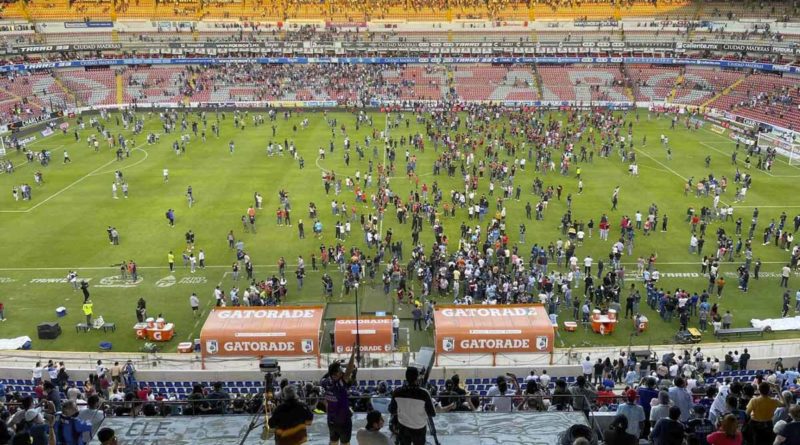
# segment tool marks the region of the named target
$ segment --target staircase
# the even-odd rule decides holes
[[[738,79],[732,84],[724,89],[718,94],[714,96],[710,99],[706,101],[701,104],[701,108],[705,108],[718,99],[728,94],[739,85],[746,80],[749,75],[745,75]]]
[[[118,43],[119,41],[119,33],[117,29],[112,29],[111,37],[113,43]]]
[[[55,70],[53,77],[55,84],[59,86],[65,93],[69,98],[71,102],[77,106],[83,105],[78,99],[78,98],[74,91],[73,91],[63,83],[59,76]]]
[[[685,78],[684,79],[684,74],[682,71],[677,78],[676,78],[672,88],[669,94],[666,99],[667,104],[668,103],[672,103],[676,94],[677,90],[678,87],[683,85]]]
[[[538,97],[541,99],[545,98],[544,97],[543,92],[543,81],[541,76],[538,72],[537,66],[534,63],[532,66],[533,76],[535,81],[535,85],[538,93]]]
[[[18,2],[22,7],[22,9],[25,19],[30,22],[33,22],[30,12],[27,6],[27,1],[20,1]]]
[[[122,105],[124,101],[124,92],[123,77],[121,72],[117,72],[115,76],[116,84],[116,102],[118,105]]]

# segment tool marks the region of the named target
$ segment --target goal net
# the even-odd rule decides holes
[[[790,165],[800,165],[800,141],[793,137],[788,133],[780,135],[773,133],[760,133],[758,136],[758,146],[764,149],[770,148],[775,150],[780,155],[787,157]]]

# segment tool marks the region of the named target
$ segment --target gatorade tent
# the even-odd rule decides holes
[[[441,354],[551,353],[553,348],[554,329],[546,311],[542,305],[461,305],[457,306],[437,306],[434,313],[436,352]]]
[[[357,331],[360,341],[360,348],[361,352],[392,352],[393,340],[392,321],[392,317],[360,317],[358,321],[358,331],[356,328],[356,318],[336,318],[334,330],[335,352],[340,353],[351,353],[356,340]]]
[[[248,357],[261,357],[318,356],[320,351],[321,324],[324,310],[323,306],[304,306],[300,307],[279,307],[215,308],[210,313],[200,333],[202,358],[239,356]]]

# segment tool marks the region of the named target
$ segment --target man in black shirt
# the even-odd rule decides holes
[[[419,386],[419,370],[412,366],[406,369],[406,384],[394,391],[389,407],[389,411],[393,416],[393,421],[396,425],[398,439],[400,445],[424,445],[425,441],[428,418],[435,416],[435,411],[431,397],[428,391]]]
[[[287,385],[281,392],[283,402],[273,410],[268,422],[269,427],[275,429],[275,433],[276,445],[303,443],[307,440],[307,426],[311,425],[313,419],[313,415],[307,406],[298,400],[297,395],[297,391],[294,385]]]
[[[745,348],[743,352],[739,357],[739,369],[741,370],[745,370],[747,369],[747,365],[750,358],[750,354],[749,354],[747,349]]]

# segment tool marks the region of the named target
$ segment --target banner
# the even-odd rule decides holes
[[[730,68],[751,69],[759,71],[777,72],[800,74],[800,66],[778,65],[767,63],[720,60],[644,57],[252,57],[248,58],[234,57],[214,58],[208,57],[186,58],[143,58],[107,59],[89,59],[59,62],[45,62],[21,64],[12,64],[0,66],[0,73],[19,71],[100,66],[153,65],[208,65],[231,64],[471,64],[480,63],[503,64],[572,64],[576,63],[589,64],[616,64],[621,63],[636,64],[690,65]]]
[[[67,28],[113,28],[113,22],[109,21],[82,21],[80,22],[64,22],[64,27]]]
[[[328,56],[338,54],[354,57],[366,54],[376,54],[461,55],[480,54],[488,56],[499,56],[513,54],[527,54],[534,55],[559,54],[563,55],[578,54],[586,55],[612,53],[671,53],[683,55],[688,51],[741,52],[790,56],[800,52],[796,43],[755,44],[739,43],[645,41],[599,41],[583,42],[567,41],[533,42],[508,41],[504,42],[460,41],[454,42],[379,42],[344,42],[292,41],[232,42],[127,42],[123,44],[29,45],[3,47],[2,54],[20,54],[71,50],[82,51],[97,49],[118,49],[135,50],[141,53],[150,52],[169,54],[207,54],[230,53],[312,55]],[[68,22],[77,24],[72,26],[96,27],[107,22]]]

